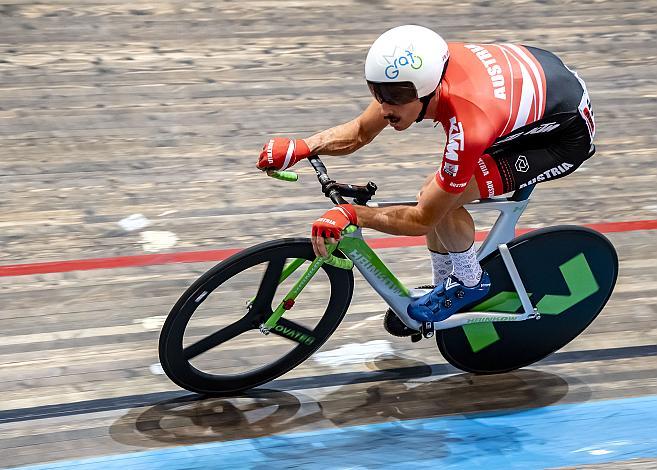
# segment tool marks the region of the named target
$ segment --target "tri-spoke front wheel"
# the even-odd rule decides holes
[[[347,311],[353,291],[353,272],[324,264],[296,300],[287,305],[288,309],[272,328],[263,328],[265,322],[315,258],[309,239],[285,239],[254,246],[227,259],[204,274],[185,292],[170,312],[160,335],[159,350],[161,364],[166,374],[179,386],[198,393],[217,395],[239,392],[277,378],[304,361],[325,342],[338,326]]]

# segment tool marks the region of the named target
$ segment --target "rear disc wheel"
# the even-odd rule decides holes
[[[517,322],[479,322],[436,332],[436,341],[441,352],[448,362],[461,370],[481,374],[503,373],[526,366],[540,360],[569,343],[587,328],[605,306],[614,288],[618,273],[618,258],[614,248],[607,238],[594,230],[577,226],[557,226],[530,232],[509,242],[508,247],[530,299],[541,315],[540,319]],[[521,303],[499,253],[495,251],[481,261],[482,266],[490,275],[492,282],[490,293],[472,311],[497,311],[505,313],[522,313]]]

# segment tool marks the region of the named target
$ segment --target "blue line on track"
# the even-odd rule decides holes
[[[21,468],[30,470],[61,469],[145,470],[220,469],[260,468],[347,469],[384,468],[440,468],[531,469],[599,463],[657,457],[657,396],[549,406],[536,409],[482,413],[382,423],[308,432],[170,448],[80,460],[59,462]]]

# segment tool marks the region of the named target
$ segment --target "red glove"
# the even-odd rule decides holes
[[[350,224],[357,225],[357,218],[355,210],[351,204],[341,204],[331,209],[313,223],[312,230],[312,236],[319,237],[339,239],[342,231]]]
[[[277,137],[272,139],[264,145],[256,167],[262,170],[268,169],[279,170],[284,170],[292,166],[300,160],[309,157],[311,154],[310,150],[304,140],[300,139],[293,140],[286,138]]]

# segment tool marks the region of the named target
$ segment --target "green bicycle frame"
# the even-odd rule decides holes
[[[327,244],[328,257],[325,258],[319,257],[312,261],[310,265],[305,272],[296,282],[282,301],[263,325],[263,329],[267,330],[271,330],[289,307],[290,301],[294,301],[314,276],[324,263],[338,268],[349,270],[353,268],[353,262],[347,259],[339,258],[332,254],[339,245],[333,244]],[[279,280],[279,285],[295,271],[307,260],[304,259],[296,259],[284,267]]]
[[[332,255],[327,259],[319,258],[315,259],[263,326],[267,329],[273,328],[285,311],[285,300],[295,299],[324,263],[347,269],[357,268],[366,280],[393,310],[406,326],[416,330],[420,330],[420,323],[410,318],[407,312],[408,305],[416,297],[423,295],[420,290],[410,290],[401,283],[367,244],[362,237],[362,231],[357,226],[350,226],[343,232],[343,236],[337,245],[328,246],[330,254],[337,248],[349,259],[338,258]],[[479,248],[477,255],[479,261],[503,244],[509,242],[515,235],[514,231],[516,223],[528,204],[529,198],[516,201],[505,198],[492,198],[474,202],[465,206],[468,210],[499,211],[500,215],[483,244]],[[456,318],[451,318],[441,322],[440,329],[453,327],[468,323],[477,323],[495,321],[521,321],[536,317],[535,312],[516,272],[514,283],[523,302],[525,313],[521,315],[495,312],[476,312],[463,314]],[[417,204],[417,200],[369,203],[369,207],[384,207],[392,205],[405,205],[412,206]],[[305,260],[295,260],[284,269],[280,283],[300,266]],[[513,262],[508,254],[505,264],[509,267]]]
[[[296,299],[324,263],[343,269],[352,269],[355,265],[368,282],[402,319],[406,324],[419,328],[419,323],[409,317],[406,312],[407,307],[411,300],[409,289],[401,283],[363,239],[361,230],[354,226],[349,226],[345,231],[342,238],[337,245],[327,245],[329,253],[329,258],[317,257],[300,277],[264,324],[262,329],[269,330],[275,327],[279,319],[283,316],[290,301]],[[282,272],[279,282],[280,284],[306,261],[302,259],[296,259],[287,265]],[[339,258],[331,254],[337,249],[342,252],[348,259]]]
[[[355,228],[343,236],[338,247],[354,264],[366,280],[408,327],[418,330],[421,324],[407,315],[407,307],[413,299],[411,291],[392,273],[384,263],[367,244],[362,236],[361,228]]]

